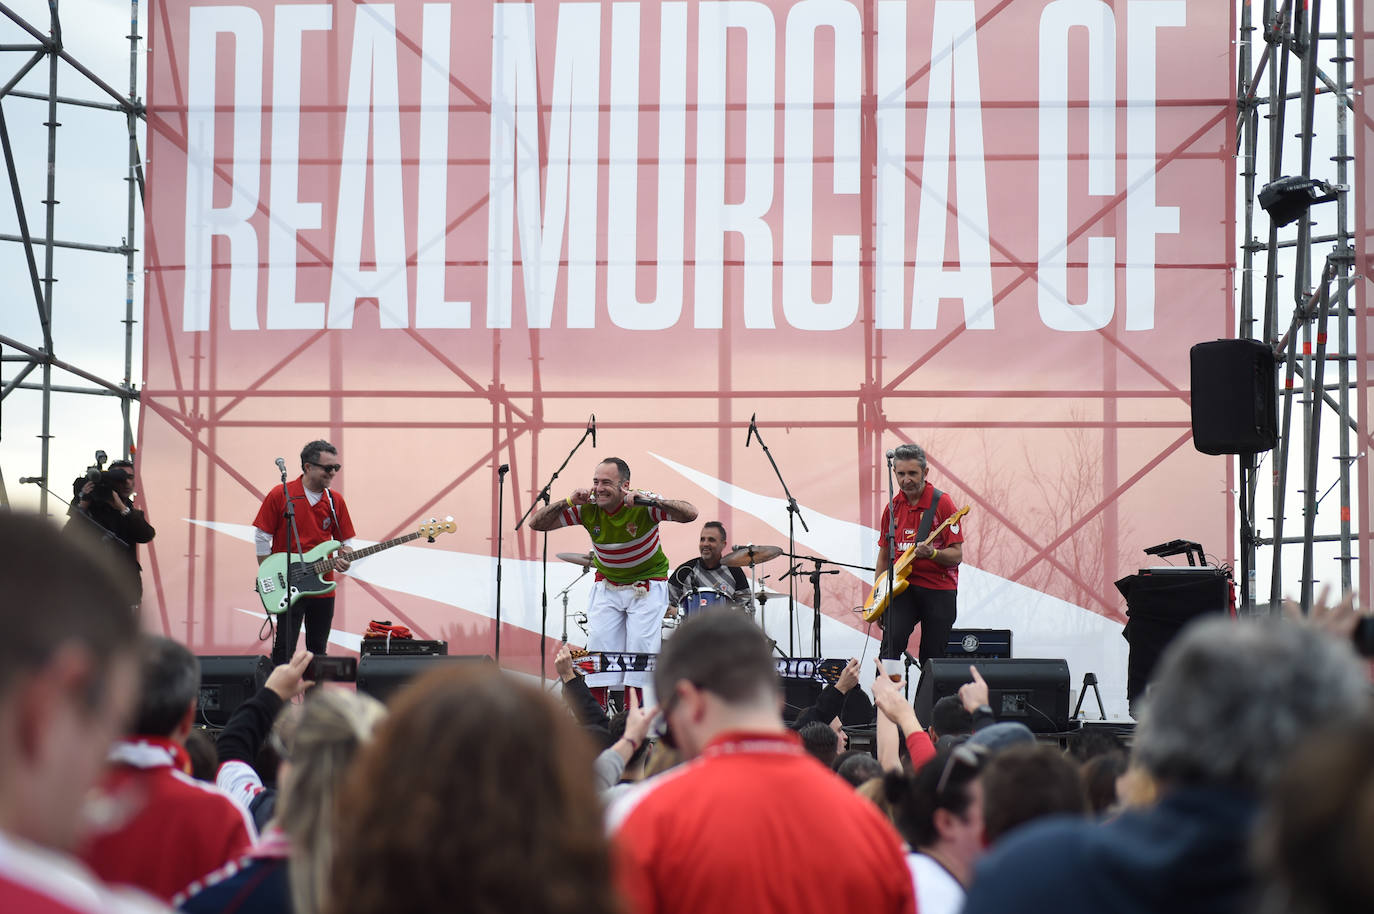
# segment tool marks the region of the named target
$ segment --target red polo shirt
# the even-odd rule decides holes
[[[696,759],[642,784],[610,809],[616,878],[631,914],[838,914],[850,911],[868,914],[915,914],[914,894],[897,834],[875,806],[803,750],[795,733],[721,733]]]
[[[897,544],[894,558],[917,542],[916,536],[922,514],[930,508],[934,487],[927,481],[914,506],[909,502],[904,492],[898,492],[892,504],[896,505],[896,536]],[[959,565],[949,566],[940,565],[932,559],[918,559],[911,564],[908,580],[912,585],[935,590],[957,590]],[[964,542],[962,521],[945,529],[937,536],[932,545],[937,549]],[[935,509],[935,517],[929,529],[934,530],[942,522],[956,512],[955,504],[947,492],[943,494]],[[886,549],[890,506],[884,509],[880,522],[878,546],[880,550]]]
[[[356,536],[345,501],[341,495],[328,489],[314,505],[310,505],[303,486],[303,476],[287,484],[293,503],[303,552],[330,540],[345,542]],[[253,522],[253,526],[273,535],[272,553],[295,551],[284,517],[285,499],[281,485],[276,485],[267,493]],[[331,571],[324,579],[334,580]],[[331,497],[334,510],[331,515],[330,506]]]

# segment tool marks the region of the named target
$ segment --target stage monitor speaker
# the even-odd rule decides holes
[[[784,722],[790,725],[794,722],[801,712],[815,704],[823,687],[822,683],[814,679],[785,677],[781,679],[784,698],[783,713]]]
[[[405,655],[368,653],[359,658],[356,683],[358,691],[367,693],[384,702],[394,693],[415,677],[444,664],[465,663],[492,663],[490,655]]]
[[[1173,567],[1156,573],[1148,569],[1115,582],[1118,589],[1126,598],[1128,621],[1122,633],[1129,643],[1127,679],[1127,699],[1130,704],[1145,690],[1161,654],[1182,628],[1193,619],[1204,614],[1229,612],[1230,603],[1230,581],[1224,573],[1212,566],[1188,569]]]
[[[1007,659],[1012,657],[1012,631],[1004,629],[951,629],[945,653],[946,658],[999,659]]]
[[[990,705],[998,722],[1013,721],[1023,723],[1036,733],[1062,733],[1069,729],[1069,667],[1064,659],[985,659],[973,663],[988,684]],[[926,663],[918,684],[913,704],[921,724],[928,725],[934,703],[947,695],[957,695],[959,687],[971,680],[968,661],[960,659],[930,659]]]
[[[1191,350],[1191,410],[1192,432],[1196,449],[1207,454],[1250,454],[1268,451],[1276,445],[1278,437],[1277,395],[1278,365],[1272,349],[1260,340],[1228,339],[1195,344]]]
[[[221,728],[225,726],[229,717],[238,706],[253,696],[264,684],[272,668],[268,656],[212,655],[198,657],[201,670],[201,679],[198,702],[197,722],[210,727]]]

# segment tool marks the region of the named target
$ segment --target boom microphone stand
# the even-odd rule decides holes
[[[756,414],[752,414],[746,444],[747,448],[753,438],[757,438],[781,485],[787,500],[789,538],[788,555],[795,553],[795,538],[794,521],[800,520],[804,530],[809,533],[809,528],[801,516],[798,504],[788,489],[787,485],[769,449],[758,430],[756,423]],[[795,655],[794,633],[795,629],[795,575],[789,575],[789,655]]]
[[[498,548],[496,570],[495,629],[494,658],[498,668],[500,663],[501,617],[503,532],[504,480],[509,470],[509,464],[501,464],[498,469]]]
[[[530,506],[515,527],[516,531],[520,529],[542,499],[546,507],[550,502],[551,487],[585,441],[590,436],[595,448],[595,417],[592,413],[584,433],[533,500]],[[548,592],[547,571],[548,563],[547,559],[548,553],[547,532],[544,532],[541,562],[542,578],[541,593],[540,664],[540,672],[541,684],[544,680],[546,668],[546,639]]]

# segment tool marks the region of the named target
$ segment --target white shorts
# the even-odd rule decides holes
[[[595,581],[591,591],[588,607],[588,651],[625,651],[657,654],[661,650],[663,617],[667,607],[668,585],[666,581],[656,580],[647,582],[647,591],[631,586],[614,585],[606,581]],[[590,673],[586,678],[587,686],[594,687],[626,685],[643,688],[652,684],[652,673]]]

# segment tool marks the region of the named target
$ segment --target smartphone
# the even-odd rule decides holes
[[[355,681],[357,670],[357,658],[350,656],[316,656],[311,661],[307,668],[304,679],[316,682],[329,681]]]

